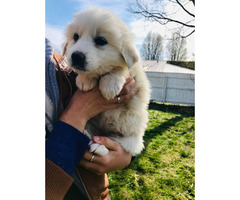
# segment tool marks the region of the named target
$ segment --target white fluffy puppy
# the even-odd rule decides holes
[[[125,150],[133,155],[139,154],[144,147],[143,142],[143,137],[148,119],[147,107],[150,99],[150,87],[149,82],[143,70],[138,53],[134,45],[134,39],[133,35],[122,20],[110,12],[102,9],[92,8],[74,15],[73,22],[69,24],[66,30],[66,41],[63,46],[63,54],[66,56],[68,64],[78,75],[76,79],[76,84],[79,89],[83,91],[88,91],[92,89],[99,83],[99,88],[103,96],[108,100],[116,97],[120,92],[125,82],[127,77],[132,76],[136,80],[135,89],[140,87],[140,91],[130,100],[119,108],[112,110],[108,110],[89,120],[85,128],[86,131],[91,137],[95,135],[102,135],[103,133],[111,139],[117,141]],[[100,155],[105,155],[109,151],[102,145],[90,144],[90,151]],[[122,133],[115,135],[112,133]]]

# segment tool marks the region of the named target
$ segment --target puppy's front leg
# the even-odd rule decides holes
[[[118,95],[122,89],[124,84],[126,80],[126,78],[120,74],[121,75],[112,73],[106,75],[101,78],[99,84],[99,88],[103,96],[108,100],[112,99]]]
[[[83,73],[79,73],[77,77],[76,78],[76,84],[78,88],[82,91],[86,92],[89,91],[94,88],[97,84],[97,79],[92,77],[90,77]]]

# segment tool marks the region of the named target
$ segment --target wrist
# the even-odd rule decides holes
[[[82,132],[83,132],[84,129],[86,125],[87,121],[88,120],[83,117],[84,116],[80,117],[78,116],[76,117],[67,111],[65,111],[61,116],[59,120],[64,122],[72,126]]]

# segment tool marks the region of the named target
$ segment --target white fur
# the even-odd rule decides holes
[[[148,115],[147,108],[150,97],[150,87],[149,82],[143,70],[139,55],[134,45],[134,37],[122,20],[108,11],[95,8],[93,8],[76,14],[72,23],[68,25],[66,32],[66,41],[63,46],[67,60],[69,65],[71,65],[71,54],[75,51],[79,51],[85,54],[87,63],[86,67],[87,71],[83,72],[79,70],[74,69],[78,74],[76,84],[80,90],[88,91],[95,87],[99,79],[99,88],[103,96],[107,99],[113,99],[121,91],[126,79],[129,75],[134,76],[136,83],[133,89],[140,88],[140,91],[131,99],[119,108],[112,110],[108,110],[89,120],[85,128],[91,136],[98,135],[99,130],[103,130],[104,133],[112,139],[120,143],[125,150],[133,155],[139,154],[144,147],[143,142],[143,137],[148,120]],[[108,153],[103,145],[99,145],[92,143],[90,145],[90,151],[100,155],[104,155]],[[101,36],[107,39],[108,44],[103,46],[96,46],[93,39],[97,36]],[[121,133],[124,137],[108,135],[109,132],[116,132]],[[78,33],[80,37],[76,43],[73,38],[74,33]]]

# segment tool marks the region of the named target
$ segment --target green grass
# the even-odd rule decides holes
[[[194,150],[195,146],[194,137],[195,139],[194,107],[167,105],[155,103],[151,103],[149,107],[149,121],[144,138],[146,148],[127,168],[115,172],[109,173],[110,191],[110,197],[114,200],[175,200],[186,200],[195,199],[195,167],[194,162],[195,152]]]

